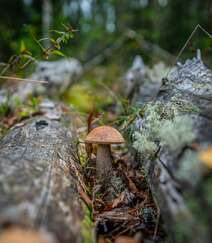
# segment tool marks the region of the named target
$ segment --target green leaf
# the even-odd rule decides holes
[[[64,57],[65,56],[62,52],[57,50],[53,50],[52,53],[53,54],[55,55]]]
[[[26,48],[25,43],[22,39],[20,47],[20,52],[22,53],[26,51]]]

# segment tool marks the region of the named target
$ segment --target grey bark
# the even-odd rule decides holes
[[[25,101],[29,95],[43,95],[55,98],[55,96],[58,96],[65,91],[74,83],[79,79],[82,73],[82,65],[78,60],[73,58],[63,59],[56,61],[42,61],[38,63],[34,72],[29,78],[35,80],[43,80],[48,81],[48,84],[41,85],[41,84],[29,82],[12,82],[12,85],[9,86],[7,81],[6,85],[1,88],[0,93],[0,104],[7,102],[8,95],[9,93],[9,106],[13,107],[15,102],[17,98],[22,101]]]
[[[80,181],[80,169],[76,159],[77,155],[75,140],[76,138],[74,123],[75,121],[74,117],[64,117],[61,106],[50,102],[42,103],[41,110],[45,115],[35,117],[24,121],[10,129],[6,135],[0,140],[0,230],[3,230],[4,226],[10,224],[14,224],[23,225],[35,229],[44,229],[53,234],[58,241],[63,243],[74,242],[83,242],[82,231],[82,224],[84,216],[84,212],[80,198],[77,192],[77,186]],[[70,124],[69,128],[66,128],[65,124]],[[64,119],[68,119],[68,122]]]
[[[170,242],[193,242],[198,243],[203,242],[208,243],[212,241],[212,234],[211,230],[212,220],[211,214],[212,206],[210,198],[212,194],[211,187],[211,172],[204,168],[196,156],[196,161],[192,166],[192,157],[185,164],[185,155],[191,152],[197,155],[197,151],[191,146],[183,146],[174,152],[159,142],[157,146],[157,153],[151,158],[146,158],[144,154],[137,154],[137,161],[145,168],[151,189],[156,200],[161,210],[162,217],[167,228],[167,231],[170,237]],[[144,76],[140,75],[138,78],[140,84],[139,88],[132,93],[135,98],[134,103],[146,104],[147,101],[152,100],[151,106],[160,101],[164,106],[169,103],[174,106],[178,103],[181,104],[187,104],[191,108],[195,107],[199,111],[194,113],[188,110],[182,105],[181,115],[187,115],[193,122],[196,135],[196,141],[199,147],[210,146],[212,142],[212,72],[203,62],[199,56],[191,60],[187,60],[184,64],[178,63],[171,71],[167,78],[161,82],[162,85],[156,89],[156,95],[154,99],[148,96],[151,92],[148,88],[151,84],[147,85],[144,90],[143,85]],[[144,116],[136,119],[133,130],[142,133],[142,129],[150,122]],[[191,167],[186,171],[185,165],[191,165]],[[184,177],[179,176],[183,171]],[[134,137],[131,141],[134,142]]]

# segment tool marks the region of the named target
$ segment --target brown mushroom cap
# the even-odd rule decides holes
[[[120,133],[114,128],[110,126],[99,126],[91,131],[87,136],[85,140],[86,143],[106,144],[119,144],[124,143],[124,139]]]

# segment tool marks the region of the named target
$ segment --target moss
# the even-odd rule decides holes
[[[186,145],[191,143],[195,138],[196,136],[194,132],[192,120],[187,116],[177,116],[172,120],[165,120],[163,123],[160,127],[159,133],[158,135],[160,139],[162,145],[168,146],[172,151],[178,150]]]
[[[94,237],[95,239],[94,234],[94,227],[91,216],[91,213],[88,207],[84,204],[82,204],[83,206],[84,218],[81,224],[81,234],[83,238],[83,242],[87,243],[91,243],[95,242]]]

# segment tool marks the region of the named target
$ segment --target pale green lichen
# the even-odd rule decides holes
[[[144,135],[139,133],[140,132],[135,132],[134,135],[135,142],[134,140],[133,146],[138,152],[142,154],[143,153],[153,154],[156,151],[157,147],[155,143],[151,141]]]
[[[144,112],[143,124],[140,132],[134,132],[134,138],[133,147],[140,153],[144,155],[151,155],[155,153],[157,149],[158,144],[166,146],[173,151],[179,149],[188,144],[192,142],[195,138],[195,133],[193,127],[192,120],[186,115],[180,117],[177,107],[171,103],[164,104],[160,102],[153,104],[151,103],[146,105]]]
[[[157,148],[157,146],[155,142],[155,138],[156,138],[160,128],[161,124],[161,110],[162,108],[161,103],[157,102],[156,104],[152,105],[151,103],[146,105],[144,112],[145,118],[144,118],[146,122],[144,128],[143,126],[140,132],[135,131],[133,137],[134,137],[134,141],[133,146],[139,153],[149,155],[154,154]]]
[[[171,102],[177,107],[178,111],[185,113],[199,113],[200,111],[199,107],[198,107],[191,103],[183,99],[182,95],[180,94],[178,95],[176,95],[171,98]]]
[[[205,91],[211,91],[212,90],[212,86],[211,83],[193,83],[192,86],[194,89]]]
[[[192,120],[187,116],[177,116],[172,120],[168,120],[164,121],[161,127],[160,126],[159,134],[158,134],[162,145],[168,146],[172,151],[174,151],[183,147],[186,145],[190,144],[194,140],[196,136],[194,132]]]

